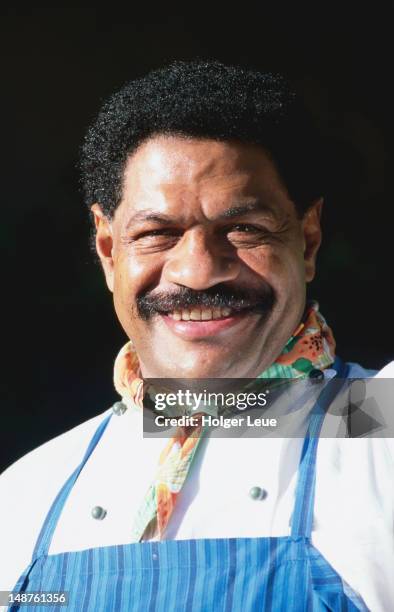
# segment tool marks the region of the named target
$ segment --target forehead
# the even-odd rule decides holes
[[[124,175],[122,204],[123,208],[143,210],[153,206],[160,211],[198,204],[203,207],[216,209],[243,198],[258,198],[263,200],[265,205],[276,206],[290,200],[287,191],[274,165],[263,148],[256,145],[234,142],[160,135],[145,141],[130,157],[127,162]]]

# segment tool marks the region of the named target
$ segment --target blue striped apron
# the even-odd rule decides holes
[[[97,429],[80,464],[61,489],[49,511],[38,538],[30,564],[15,586],[14,592],[35,591],[69,592],[68,607],[31,605],[11,606],[9,610],[63,611],[104,612],[191,612],[306,611],[345,611],[368,610],[364,603],[341,578],[314,546],[311,542],[315,484],[315,469],[318,438],[324,415],[324,406],[328,406],[333,398],[331,385],[327,385],[315,405],[301,455],[290,536],[277,537],[201,539],[135,543],[94,548],[76,552],[48,554],[52,537],[67,498],[76,480],[100,439],[111,417],[107,416]],[[335,368],[343,377],[343,364],[337,359]]]

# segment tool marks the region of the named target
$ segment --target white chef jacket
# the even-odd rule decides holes
[[[312,539],[313,544],[348,584],[360,595],[371,610],[388,612],[394,610],[394,489],[393,484],[394,440],[378,438],[347,439],[321,438],[318,445],[316,471],[316,490]],[[167,538],[175,539],[286,536],[290,534],[289,524],[293,509],[297,472],[303,440],[299,438],[208,438],[201,441],[167,531]],[[67,500],[54,534],[48,554],[129,543],[132,521],[157,468],[159,454],[167,442],[162,438],[150,439],[143,437],[141,413],[129,408],[123,415],[112,417],[99,443],[80,474]],[[11,590],[29,563],[40,530],[51,504],[64,483],[80,462],[91,438],[100,423],[112,410],[108,410],[46,443],[23,457],[6,470],[0,478],[0,590]],[[99,520],[92,518],[92,509],[97,506],[106,510],[105,519]],[[394,377],[394,361],[380,372],[379,376]],[[249,493],[254,486],[265,490],[261,499],[254,499]]]

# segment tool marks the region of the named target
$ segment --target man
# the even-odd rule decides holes
[[[339,378],[362,378],[375,375],[356,364],[343,364],[335,354],[335,340],[316,303],[306,301],[306,284],[313,280],[321,235],[320,220],[324,194],[322,152],[307,116],[281,77],[257,73],[212,62],[176,63],[128,84],[105,104],[85,140],[82,169],[86,200],[94,218],[96,248],[118,318],[129,340],[115,359],[114,382],[122,400],[103,413],[41,446],[11,466],[1,477],[0,588],[20,592],[68,592],[70,609],[85,610],[391,610],[394,603],[392,514],[394,506],[392,483],[392,440],[294,437],[217,438],[201,429],[201,414],[194,427],[179,427],[171,439],[142,436],[143,379],[296,379],[307,384],[308,394],[301,404],[319,431],[333,398],[313,382]]]

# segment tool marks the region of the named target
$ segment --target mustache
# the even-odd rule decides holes
[[[266,284],[257,290],[247,290],[230,288],[224,285],[220,285],[202,290],[194,290],[183,286],[175,292],[147,292],[137,297],[136,301],[137,311],[140,318],[146,320],[157,314],[167,314],[177,310],[188,309],[192,307],[202,307],[213,308],[226,307],[236,311],[247,309],[251,312],[268,315],[275,305],[276,297],[275,293],[271,286]]]

